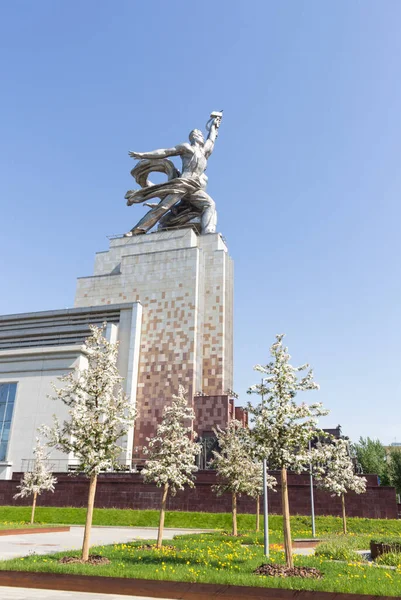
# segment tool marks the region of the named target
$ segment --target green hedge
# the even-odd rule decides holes
[[[401,537],[380,536],[371,539],[371,543],[380,544],[386,544],[390,545],[394,544],[399,545],[401,546]]]

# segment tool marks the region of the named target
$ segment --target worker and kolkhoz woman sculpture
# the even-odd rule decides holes
[[[196,219],[200,222],[200,230],[202,234],[215,233],[216,229],[217,217],[214,200],[205,192],[208,178],[205,174],[207,160],[213,151],[222,117],[222,112],[212,112],[206,127],[208,131],[208,136],[205,142],[202,132],[196,128],[189,133],[189,143],[183,143],[168,149],[161,149],[151,152],[129,152],[130,156],[140,161],[130,172],[142,189],[130,190],[125,195],[128,207],[136,203],[143,203],[151,209],[146,214],[125,236],[129,237],[134,235],[147,233],[151,228],[157,224],[159,230],[182,226]],[[155,171],[165,173],[168,178],[166,182],[159,184],[152,184],[148,179],[148,175]],[[182,174],[177,170],[173,162],[167,159],[171,156],[180,156],[182,161]],[[155,198],[160,199],[158,203],[147,202]]]

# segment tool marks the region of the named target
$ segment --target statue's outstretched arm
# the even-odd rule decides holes
[[[183,152],[183,145],[179,145],[172,148],[166,149],[160,149],[150,152],[142,152],[144,153],[130,151],[129,154],[130,157],[138,159],[150,159],[165,158],[165,157],[181,155]]]
[[[206,157],[209,157],[213,151],[216,138],[217,138],[218,130],[222,119],[218,117],[213,120],[213,122],[210,127],[208,137],[204,145],[204,150]]]

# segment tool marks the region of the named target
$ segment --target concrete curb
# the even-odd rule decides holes
[[[70,532],[70,526],[66,526],[64,527],[57,527],[27,528],[3,529],[5,530],[0,529],[0,536],[20,535],[33,534],[43,533],[47,533]]]
[[[366,600],[374,597],[358,594],[346,594],[330,592],[295,590],[213,584],[161,581],[138,579],[91,576],[49,573],[12,571],[0,571],[0,586],[84,592],[141,596],[157,598],[169,598],[177,600],[207,600],[214,598],[229,600],[289,600]],[[379,596],[383,600],[394,600],[394,597],[386,596]]]

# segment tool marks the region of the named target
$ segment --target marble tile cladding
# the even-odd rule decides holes
[[[220,426],[221,428],[225,428],[230,419],[229,398],[227,395],[216,395],[214,396],[200,396],[194,398],[195,424],[195,430],[200,437],[206,432],[211,432],[215,427]]]
[[[143,307],[137,395],[138,416],[135,427],[134,447],[139,448],[146,444],[146,438],[152,436],[161,417],[164,405],[170,401],[180,382],[187,388],[189,403],[200,388],[204,393],[219,399],[198,410],[197,425],[210,429],[215,422],[223,426],[227,413],[223,394],[232,386],[232,299],[233,287],[231,261],[224,242],[219,234],[198,237],[191,229],[185,231],[163,232],[132,238],[111,240],[109,251],[97,254],[95,275],[78,279],[75,306],[94,306],[139,301]]]

